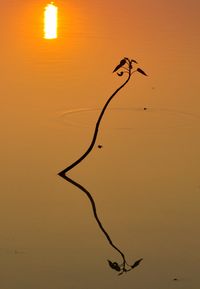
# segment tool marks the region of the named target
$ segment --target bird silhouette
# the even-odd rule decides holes
[[[126,58],[124,58],[120,61],[119,65],[117,65],[115,69],[113,70],[113,74],[115,72],[124,65],[126,64]]]
[[[98,147],[100,149],[104,146],[99,144]]]

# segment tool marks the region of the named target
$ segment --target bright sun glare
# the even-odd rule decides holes
[[[44,16],[44,38],[47,39],[53,39],[57,38],[57,13],[58,9],[52,2],[45,7]]]

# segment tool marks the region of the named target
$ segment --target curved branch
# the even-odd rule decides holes
[[[97,214],[97,212],[95,202],[92,196],[88,190],[86,189],[80,184],[67,176],[66,173],[76,166],[87,157],[92,150],[96,142],[100,125],[103,117],[108,106],[111,101],[118,92],[127,84],[131,77],[132,73],[132,61],[127,58],[124,58],[117,67],[114,71],[114,72],[118,70],[118,68],[123,68],[124,69],[128,72],[128,76],[127,78],[122,85],[117,88],[114,92],[108,99],[103,107],[99,116],[97,120],[96,124],[91,143],[85,153],[79,158],[70,165],[58,173],[58,175],[81,190],[81,191],[85,193],[89,200],[90,201],[95,219],[99,227],[105,236],[109,243],[121,256],[123,260],[123,262],[119,267],[117,263],[115,262],[118,267],[112,267],[111,265],[111,267],[116,269],[117,268],[117,271],[121,270],[120,275],[124,272],[128,272],[128,271],[132,270],[133,267],[126,262],[125,256],[121,250],[113,243],[109,235],[105,229],[104,228]],[[129,270],[125,269],[126,265],[129,265]],[[123,66],[127,63],[128,67],[128,68]],[[111,260],[110,262],[109,260],[110,264],[112,264]]]
[[[72,179],[66,176],[63,178],[78,188],[86,194],[90,201],[92,208],[93,214],[97,223],[98,223],[99,227],[107,239],[110,245],[121,255],[123,260],[123,261],[124,266],[126,262],[127,265],[126,259],[125,261],[125,256],[121,251],[121,250],[116,247],[112,241],[109,235],[103,226],[98,216],[94,199],[93,198],[89,191],[80,184]]]
[[[109,104],[114,97],[128,82],[130,80],[131,74],[129,73],[128,77],[124,83],[118,88],[116,90],[109,98],[105,104],[102,110],[96,123],[96,124],[92,140],[90,145],[84,154],[65,169],[58,173],[58,175],[77,187],[84,192],[87,196],[92,206],[93,213],[97,223],[98,223],[99,227],[105,236],[112,247],[119,252],[119,253],[122,257],[124,266],[126,262],[125,257],[121,250],[116,247],[112,241],[109,235],[104,228],[97,214],[97,212],[95,202],[91,194],[81,185],[77,182],[67,176],[66,173],[76,166],[87,157],[92,150],[95,144],[97,138],[100,125],[104,114]]]
[[[118,88],[116,90],[109,98],[105,104],[102,110],[96,123],[96,124],[92,140],[90,145],[86,151],[80,158],[75,161],[69,166],[64,169],[57,174],[65,179],[65,174],[80,163],[83,160],[87,157],[92,150],[94,146],[98,135],[98,131],[100,126],[101,121],[106,110],[106,109],[113,98],[128,82],[130,80],[131,74],[129,73],[128,77],[124,83]]]

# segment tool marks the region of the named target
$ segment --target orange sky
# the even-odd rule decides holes
[[[199,173],[200,153],[199,73],[200,57],[200,2],[196,0],[153,1],[96,1],[56,1],[59,8],[59,39],[51,41],[43,39],[42,17],[45,1],[8,1],[1,4],[2,15],[0,20],[1,44],[1,81],[0,90],[2,109],[1,113],[2,137],[0,220],[1,224],[0,243],[0,268],[2,289],[65,289],[124,288],[153,289],[166,288],[199,289],[199,225],[200,177]],[[112,73],[113,69],[124,56],[136,59],[149,76],[136,75],[113,101],[103,121],[98,140],[103,146],[102,150],[95,148],[89,158],[71,172],[71,176],[89,189],[95,198],[100,218],[116,243],[124,250],[130,261],[144,257],[142,265],[122,278],[118,277],[107,266],[106,259],[121,261],[119,256],[110,248],[93,219],[90,205],[83,194],[55,174],[79,157],[88,147],[99,110],[112,92],[124,81]],[[69,111],[83,109],[83,112],[68,114]],[[176,282],[171,281],[175,277],[181,279]],[[144,114],[143,106],[149,108]]]

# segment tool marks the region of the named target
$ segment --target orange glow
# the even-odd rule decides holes
[[[44,38],[47,39],[53,39],[57,38],[57,13],[58,9],[52,2],[45,7],[44,18]]]

